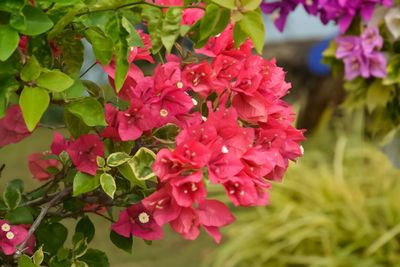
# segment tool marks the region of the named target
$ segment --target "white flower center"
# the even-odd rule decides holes
[[[179,82],[177,82],[176,86],[178,87],[176,88],[182,89],[183,88],[183,84],[180,80]]]
[[[164,117],[168,116],[168,111],[166,109],[162,109],[160,110],[160,114],[163,118]]]
[[[5,232],[11,231],[10,230],[11,228],[9,224],[5,223],[1,226],[1,230]]]
[[[150,218],[150,216],[145,212],[143,212],[139,214],[138,218],[140,222],[144,224],[149,222]]]
[[[193,192],[197,190],[198,189],[195,183],[192,183],[191,188]]]
[[[302,146],[300,146],[301,154],[304,155],[304,147]]]
[[[229,151],[227,147],[226,146],[222,146],[221,151],[222,153],[227,154]]]
[[[196,99],[192,98],[192,101],[194,105],[197,105],[198,103]]]
[[[11,240],[15,237],[14,233],[10,232],[7,232],[6,234],[6,238],[10,240]]]

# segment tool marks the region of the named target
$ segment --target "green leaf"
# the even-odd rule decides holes
[[[37,85],[53,92],[60,92],[64,91],[73,85],[74,82],[75,81],[66,74],[58,70],[47,70],[42,73],[37,80]]]
[[[83,256],[78,259],[87,263],[89,267],[109,267],[110,265],[107,257],[105,253],[101,251],[93,249],[88,249],[87,253]]]
[[[84,238],[77,242],[74,246],[74,254],[76,258],[78,258],[84,255],[87,251],[88,247],[87,240]]]
[[[70,259],[59,260],[57,257],[58,256],[52,256],[49,263],[49,267],[71,267],[72,264]]]
[[[107,159],[107,165],[111,167],[115,167],[119,166],[123,164],[131,159],[131,156],[126,153],[122,152],[117,152],[110,154]]]
[[[155,178],[155,175],[152,170],[152,166],[155,160],[156,156],[154,152],[147,148],[143,147],[141,147],[136,153],[132,159],[129,163],[132,167],[134,173],[137,179],[142,180],[147,180]]]
[[[53,23],[51,19],[47,16],[47,14],[43,12],[40,8],[34,7],[30,5],[26,5],[23,9],[22,12],[25,17],[25,24],[23,28],[19,28],[17,29],[20,33],[31,36],[38,35],[47,31],[53,27]]]
[[[129,69],[128,54],[128,48],[127,39],[128,33],[121,24],[121,21],[118,21],[117,24],[118,25],[119,37],[118,41],[115,44],[114,50],[115,58],[115,66],[116,64],[115,75],[114,79],[115,81],[115,88],[118,93],[122,87],[124,83]]]
[[[133,238],[131,237],[127,238],[123,236],[119,235],[113,231],[110,231],[110,239],[115,246],[129,253],[132,253]]]
[[[107,173],[103,173],[100,177],[100,183],[103,190],[106,194],[112,198],[114,198],[114,196],[116,189],[116,184],[114,179],[111,175]]]
[[[33,263],[40,266],[44,259],[44,255],[42,247],[40,247],[34,254],[32,258],[33,258]]]
[[[105,167],[106,163],[104,158],[99,156],[97,156],[96,160],[97,166],[103,168],[101,167]]]
[[[24,87],[24,88],[20,96],[19,102],[25,122],[29,131],[33,131],[40,120],[42,116],[48,107],[50,102],[50,98],[48,92],[44,89],[37,87]]]
[[[146,185],[145,181],[139,180],[138,180],[133,171],[132,165],[127,162],[117,167],[122,176],[128,180],[133,184],[145,189],[147,188]]]
[[[161,33],[162,21],[163,13],[161,9],[154,7],[147,7],[142,9],[142,17],[146,20],[152,43],[152,47],[151,49],[153,54],[159,52],[162,47],[161,37]]]
[[[394,92],[394,88],[391,86],[386,86],[382,84],[381,80],[375,80],[369,87],[367,93],[366,100],[366,104],[369,112],[371,112],[376,108],[380,106],[383,107],[391,100],[392,96],[392,92]]]
[[[251,11],[257,9],[260,5],[262,1],[263,0],[240,0],[241,5],[244,9],[246,11]]]
[[[8,59],[13,53],[17,47],[19,42],[19,37],[18,33],[7,25],[0,25],[0,61],[4,61]]]
[[[235,46],[237,48],[241,46],[247,39],[247,35],[241,29],[240,25],[237,22],[234,26],[234,30],[233,34]]]
[[[39,63],[35,57],[36,56],[32,56],[24,67],[22,68],[20,76],[23,81],[27,82],[36,80],[40,75],[42,71],[42,69]]]
[[[133,25],[127,18],[123,17],[121,19],[121,23],[124,28],[128,33],[129,34],[127,37],[127,43],[129,47],[144,47],[144,44],[140,36],[136,30]]]
[[[225,29],[229,22],[230,18],[230,10],[225,8],[220,7],[214,4],[207,5],[205,13],[203,17],[200,21],[200,26],[199,30],[200,36],[199,40],[200,42],[196,44],[196,47],[201,46],[212,36],[217,34],[221,32]]]
[[[73,183],[73,196],[77,196],[94,190],[99,187],[100,183],[99,179],[100,177],[98,175],[94,176],[79,172],[78,171],[74,178]]]
[[[170,53],[173,46],[177,38],[179,37],[180,33],[180,26],[182,15],[182,9],[180,8],[169,8],[166,13],[162,23],[161,38],[161,40],[167,51],[167,53]]]
[[[153,137],[160,142],[167,144],[171,144],[175,143],[175,139],[178,134],[179,134],[180,129],[177,125],[170,123],[166,125],[157,129],[153,132]]]
[[[18,267],[38,267],[38,265],[34,264],[31,259],[28,255],[23,254],[18,260]]]
[[[7,213],[5,217],[11,224],[32,224],[34,220],[31,211],[29,207],[19,207]]]
[[[45,253],[56,254],[58,250],[62,247],[67,238],[68,232],[66,227],[60,223],[56,222],[56,223],[41,224],[38,228],[35,233],[36,238],[36,245],[43,245],[43,249]]]
[[[90,27],[85,31],[85,35],[88,40],[92,45],[93,49],[93,51],[97,59],[104,65],[105,65],[109,64],[112,58],[113,50],[113,42],[109,37],[105,35],[101,29],[97,27]]]
[[[88,266],[85,262],[77,260],[78,261],[76,261],[70,265],[72,266],[70,267],[88,267]]]
[[[18,207],[19,204],[21,200],[22,191],[19,185],[12,181],[10,182],[8,182],[6,187],[3,193],[3,199],[8,209],[12,210]]]
[[[236,9],[237,8],[236,5],[235,0],[212,0],[212,2],[217,4],[221,6],[232,10],[232,9]]]
[[[34,36],[29,38],[28,53],[30,55],[34,56],[39,60],[42,67],[47,67],[51,68],[53,64],[53,60],[51,48],[48,41],[46,37],[48,36],[44,35],[37,35],[39,36]]]
[[[92,128],[88,126],[78,117],[65,110],[64,113],[64,121],[69,131],[74,138],[77,138],[82,135],[89,133],[91,129]]]
[[[68,24],[70,24],[76,17],[76,16],[79,12],[85,5],[81,2],[80,1],[74,5],[74,7],[68,9],[68,12],[61,18],[57,21],[56,26],[55,24],[53,28],[48,34],[48,39],[54,39],[57,35],[61,35]],[[74,1],[72,0],[67,1],[71,3]]]
[[[61,247],[57,252],[56,256],[59,261],[62,261],[68,258],[70,251],[71,250]]]
[[[78,77],[81,67],[83,63],[84,51],[84,47],[82,42],[77,36],[77,32],[74,30],[68,28],[64,30],[62,35],[58,35],[56,39],[58,45],[62,52],[63,71],[68,74],[72,77]]]
[[[8,12],[17,12],[25,5],[25,1],[23,0],[1,0],[0,3],[0,10]]]
[[[257,52],[261,54],[263,50],[265,34],[264,30],[264,26],[262,18],[261,13],[256,11],[250,11],[245,13],[241,21],[238,22],[241,29],[245,34],[249,36],[253,43],[257,51]]]
[[[75,228],[75,232],[78,233],[82,233],[87,240],[87,241],[89,244],[92,240],[95,234],[95,227],[88,216],[85,216],[78,222]]]
[[[72,102],[66,106],[67,110],[74,115],[78,117],[88,126],[105,126],[107,125],[104,114],[104,110],[102,106],[95,98],[89,97],[85,97],[85,98]]]

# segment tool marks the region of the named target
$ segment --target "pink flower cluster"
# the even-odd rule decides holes
[[[13,105],[8,108],[4,117],[0,121],[0,148],[7,145],[12,143],[16,143],[29,136],[31,134],[26,127],[19,105]]]
[[[364,78],[375,77],[379,77],[381,78],[386,77],[387,72],[386,68],[387,64],[385,55],[380,51],[383,45],[383,38],[380,36],[378,28],[372,26],[365,29],[361,36],[341,36],[336,39],[338,46],[336,53],[336,58],[343,59],[345,66],[345,75],[347,80],[351,80],[358,76],[362,76]]]
[[[295,160],[303,154],[299,143],[304,140],[303,130],[297,130],[291,125],[293,121],[293,113],[289,106],[281,98],[290,90],[290,84],[286,83],[284,70],[276,66],[275,61],[269,61],[251,53],[252,45],[250,41],[246,41],[240,48],[235,48],[233,38],[233,26],[229,27],[217,37],[211,38],[205,48],[196,51],[212,58],[211,62],[205,61],[184,66],[173,58],[165,64],[158,65],[152,77],[145,77],[131,85],[131,107],[125,111],[116,111],[111,107],[114,116],[107,115],[109,125],[105,132],[114,132],[108,136],[117,139],[126,140],[127,134],[136,133],[127,140],[132,140],[140,136],[143,132],[170,122],[175,123],[182,129],[176,139],[176,149],[161,149],[158,153],[152,169],[159,179],[158,190],[140,202],[121,212],[119,220],[111,227],[115,232],[126,237],[132,235],[149,240],[162,238],[162,226],[168,224],[186,239],[196,239],[202,227],[218,243],[221,238],[219,228],[232,223],[234,218],[225,204],[217,200],[208,199],[204,181],[207,177],[212,184],[221,184],[234,205],[248,206],[267,205],[269,201],[270,180],[280,180],[288,166],[289,160]],[[208,113],[206,118],[199,115],[197,102],[206,103]],[[216,100],[212,103],[206,100],[215,94]]]

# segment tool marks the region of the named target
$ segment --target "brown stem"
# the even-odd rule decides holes
[[[53,198],[48,202],[42,206],[41,211],[36,219],[33,223],[28,232],[28,234],[24,240],[17,248],[17,252],[15,253],[15,257],[17,258],[21,256],[23,252],[26,248],[27,243],[33,234],[39,226],[46,215],[50,208],[56,204],[66,196],[68,196],[72,191],[72,187],[68,187],[61,191]]]

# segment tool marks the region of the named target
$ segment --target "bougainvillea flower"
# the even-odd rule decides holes
[[[383,44],[383,39],[381,35],[380,36],[379,31],[377,27],[367,27],[361,35],[361,43],[362,47],[366,54],[373,52],[375,50],[379,50],[382,48]]]
[[[363,32],[361,36],[343,36],[337,38],[338,48],[336,54],[337,58],[342,58],[345,65],[345,75],[347,80],[351,80],[358,76],[362,76],[363,78],[376,77],[385,77],[387,72],[386,69],[387,64],[386,59],[383,53],[379,51],[383,45],[383,39],[380,35],[377,27],[368,27]]]
[[[168,184],[166,184],[161,187],[155,192],[149,196],[142,200],[142,204],[152,213],[154,218],[158,225],[163,225],[170,222],[178,217],[180,213],[181,208],[176,202],[172,195],[172,187]]]
[[[54,168],[60,170],[61,166],[61,163],[56,159],[51,158],[47,158],[50,154],[50,152],[44,152],[42,153],[32,153],[28,158],[28,166],[30,171],[35,179],[42,181],[47,180],[53,177],[53,174],[47,169],[51,168]]]
[[[235,206],[241,205],[242,206],[247,206],[256,205],[258,198],[258,193],[255,185],[251,178],[244,173],[242,173],[232,177],[230,179],[223,183],[226,193],[229,198]]]
[[[190,208],[182,208],[178,217],[173,221],[170,224],[173,230],[178,233],[184,238],[190,240],[195,240],[198,236],[200,232],[200,225],[198,216],[196,212],[193,208],[189,207]]]
[[[175,157],[179,159],[182,163],[187,165],[189,169],[190,168],[194,168],[199,169],[205,166],[209,162],[211,155],[211,151],[207,147],[200,143],[193,140],[194,141],[185,142],[176,147],[173,153]]]
[[[142,40],[144,47],[131,47],[129,56],[128,61],[131,62],[138,60],[144,60],[149,62],[150,63],[154,63],[154,60],[152,56],[150,50],[152,46],[150,35],[145,33],[141,30],[137,30],[138,33]]]
[[[338,47],[336,51],[336,57],[340,59],[350,56],[357,52],[361,51],[362,47],[361,46],[361,39],[357,36],[342,36],[337,38],[336,37],[336,42],[338,45]]]
[[[157,224],[154,219],[153,215],[145,208],[143,204],[139,203],[133,205],[126,209],[120,212],[118,221],[112,225],[112,230],[118,234],[125,237],[130,237],[131,235],[147,240],[153,240],[162,239],[163,235],[162,227]]]
[[[213,71],[211,67],[207,61],[204,61],[199,64],[191,64],[186,66],[182,74],[183,80],[185,85],[189,87],[192,90],[198,93],[204,97],[208,96],[211,92],[213,76]]]
[[[81,135],[78,139],[74,141],[68,146],[67,151],[70,157],[72,162],[76,167],[80,171],[91,175],[95,175],[97,171],[97,164],[96,160],[98,156],[103,157],[104,155],[104,145],[97,134],[88,134],[86,135]]]
[[[202,180],[203,176],[201,172],[197,172],[186,176],[179,176],[172,179],[170,183],[172,186],[172,194],[176,202],[179,206],[186,207],[190,207],[194,203],[198,203],[203,201],[206,197],[207,193],[204,184]]]
[[[65,139],[65,137],[59,133],[55,131],[53,141],[51,145],[51,150],[53,154],[58,155],[63,151],[66,151],[70,143],[70,141]]]
[[[8,108],[4,117],[0,121],[0,148],[4,146],[12,143],[16,143],[22,140],[30,135],[30,133],[26,127],[25,121],[24,121],[21,110],[19,105],[13,105]]]
[[[203,17],[205,12],[203,9],[197,8],[188,8],[183,10],[182,19],[181,24],[186,25],[192,26],[194,24]]]
[[[230,224],[234,222],[235,218],[229,210],[227,206],[223,203],[217,200],[206,200],[199,204],[197,211],[199,218],[199,222],[204,228],[209,235],[214,239],[216,243],[220,243],[221,239],[221,233],[219,232],[219,228]]]
[[[135,96],[135,89],[139,81],[141,81],[144,77],[144,75],[140,68],[138,67],[134,64],[130,64],[130,66],[124,83],[118,94],[119,97],[129,102],[131,98]],[[114,87],[115,72],[116,68],[114,60],[112,60],[110,64],[106,66],[103,66],[103,69],[107,74],[109,78],[110,84]]]
[[[373,52],[368,56],[369,68],[369,76],[372,76],[382,78],[386,77],[387,73],[387,63],[386,58],[383,53],[379,52]]]
[[[107,123],[107,127],[103,128],[105,129],[99,135],[105,138],[110,138],[114,140],[115,141],[121,141],[118,131],[119,124],[118,117],[119,110],[116,108],[111,104],[106,103],[105,108],[105,118]]]
[[[282,32],[285,26],[287,18],[290,12],[291,12],[296,8],[300,1],[292,0],[284,0],[282,1],[266,3],[266,2],[261,3],[260,8],[261,6],[262,11],[267,14],[275,14],[276,11],[276,13],[274,23],[277,29],[281,32]]]
[[[183,166],[184,163],[174,156],[173,152],[170,150],[165,148],[160,150],[157,154],[156,159],[152,167],[152,168],[154,172],[161,181],[166,181],[173,177],[177,176],[185,170]]]
[[[16,247],[22,243],[26,238],[28,235],[28,230],[23,227],[24,226],[14,225],[10,225],[7,221],[3,220],[0,220],[0,250],[6,255],[11,255],[15,253],[16,251]]]
[[[265,122],[268,120],[267,103],[265,99],[260,95],[257,91],[254,95],[250,96],[241,93],[234,96],[232,103],[233,106],[237,111],[240,117],[245,120],[251,122]]]

